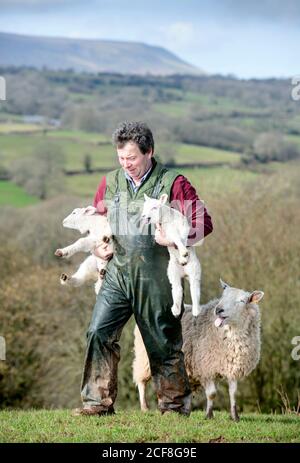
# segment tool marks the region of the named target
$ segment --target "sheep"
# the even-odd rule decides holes
[[[174,242],[176,247],[168,247],[170,258],[168,266],[167,273],[172,289],[173,305],[171,310],[174,316],[178,317],[182,311],[183,290],[181,282],[182,278],[188,277],[190,285],[192,304],[192,310],[193,316],[198,316],[200,311],[200,289],[201,267],[194,248],[192,247],[188,250],[186,246],[190,228],[187,218],[177,210],[166,205],[168,197],[165,193],[158,199],[151,198],[144,194],[145,201],[143,207],[141,218],[142,223],[152,223],[160,226],[167,239],[172,242]]]
[[[229,385],[230,405],[230,417],[235,421],[240,421],[235,400],[238,380],[245,378],[253,371],[259,362],[261,345],[260,330],[261,321],[258,303],[265,294],[261,291],[249,292],[232,287],[220,280],[223,290],[221,298],[212,300],[202,307],[201,314],[196,318],[192,317],[191,305],[185,305],[185,311],[182,317],[183,349],[186,369],[192,390],[197,391],[201,385],[205,390],[207,402],[206,415],[207,419],[213,418],[213,401],[216,396],[216,379],[221,376],[227,380]],[[134,332],[134,348],[135,356],[133,364],[133,380],[138,387],[141,410],[146,412],[148,408],[146,398],[146,386],[151,377],[151,373],[148,358],[139,329],[136,325]]]
[[[112,237],[111,230],[108,221],[106,217],[98,213],[96,208],[92,206],[82,208],[75,208],[63,221],[63,227],[79,230],[81,234],[87,233],[87,236],[78,240],[70,246],[56,250],[55,255],[62,258],[68,258],[78,252],[93,252],[99,246],[104,243],[108,244],[113,254]],[[95,291],[97,295],[101,287],[105,272],[107,261],[92,254],[79,266],[79,268],[71,277],[64,273],[60,276],[60,281],[62,285],[80,286],[88,280],[92,280],[96,281],[95,286]]]

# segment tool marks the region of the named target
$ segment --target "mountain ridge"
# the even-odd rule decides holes
[[[205,74],[202,70],[186,62],[165,48],[155,45],[151,45],[140,42],[135,42],[103,39],[83,39],[59,37],[39,36],[0,32],[0,66],[31,66],[38,69],[45,67],[49,69],[58,70],[72,69],[78,72],[117,72],[127,74],[149,74],[158,75],[187,74],[198,75]]]

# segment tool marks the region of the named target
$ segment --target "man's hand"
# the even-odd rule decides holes
[[[103,242],[103,243],[96,248],[95,249],[93,252],[93,253],[95,256],[107,261],[108,261],[112,258],[113,254],[112,246],[108,243]]]
[[[167,240],[165,235],[160,225],[158,224],[156,224],[155,237],[155,241],[160,245],[170,247],[175,246],[175,244],[174,243]]]

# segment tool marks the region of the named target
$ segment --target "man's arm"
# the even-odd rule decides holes
[[[104,176],[101,181],[98,188],[94,198],[94,201],[93,206],[97,208],[98,212],[102,215],[106,215],[107,213],[107,209],[105,206],[104,200],[106,188],[106,177]],[[93,253],[94,255],[103,259],[104,260],[109,260],[112,256],[111,249],[108,243],[103,243],[98,247],[94,249]]]
[[[172,206],[186,216],[191,227],[188,242],[188,247],[195,244],[213,231],[213,227],[211,218],[207,211],[203,203],[198,196],[195,189],[184,176],[180,175],[175,180],[172,186],[169,200]]]
[[[106,187],[106,178],[104,175],[98,187],[96,194],[95,194],[93,206],[97,208],[98,212],[102,215],[106,215],[107,213],[107,209],[104,202]]]

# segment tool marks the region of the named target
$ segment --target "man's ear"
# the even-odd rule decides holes
[[[253,303],[257,304],[263,297],[264,296],[264,292],[262,291],[253,291],[250,295],[248,299],[248,303]]]
[[[162,194],[159,200],[161,204],[162,205],[166,204],[166,203],[168,199],[168,195],[166,194]]]
[[[84,211],[84,215],[91,216],[89,215],[93,215],[97,213],[97,208],[93,207],[94,206],[89,206],[87,207],[86,207]]]

